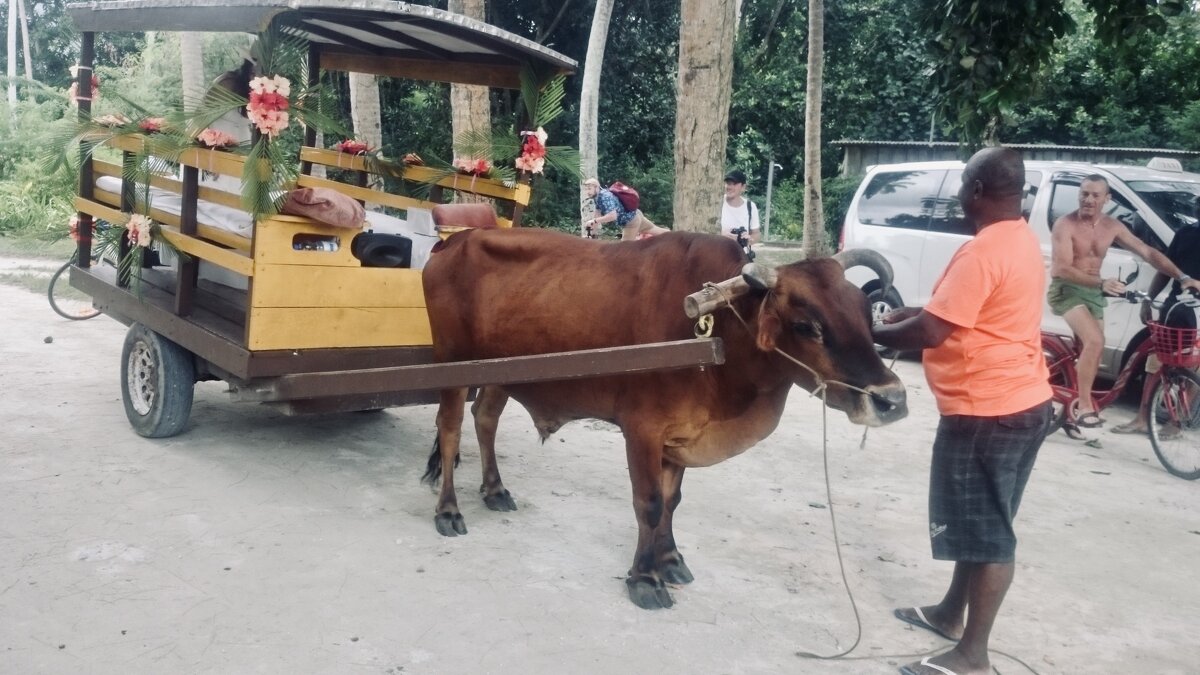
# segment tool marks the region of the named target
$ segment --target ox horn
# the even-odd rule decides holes
[[[775,286],[777,279],[777,271],[773,268],[767,267],[758,263],[747,263],[742,270],[742,277],[751,288],[758,291],[765,291],[769,290]]]
[[[836,261],[846,270],[856,266],[863,266],[875,272],[879,278],[881,285],[881,296],[886,296],[891,289],[892,283],[894,277],[892,267],[884,256],[873,250],[860,248],[844,250],[835,254],[831,257]]]

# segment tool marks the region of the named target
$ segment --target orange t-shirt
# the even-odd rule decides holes
[[[1022,411],[1050,399],[1049,375],[1041,345],[1040,327],[1045,286],[1045,272],[1038,240],[1023,218],[990,224],[958,250],[934,287],[933,296],[924,310],[956,326],[942,345],[924,350],[923,363],[927,379],[942,415],[1000,416]]]

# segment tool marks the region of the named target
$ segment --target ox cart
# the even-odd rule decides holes
[[[367,213],[372,229],[396,228],[413,246],[403,266],[368,266],[352,251],[355,232],[302,216],[246,212],[241,194],[219,188],[212,176],[242,179],[264,161],[249,154],[198,145],[170,153],[177,175],[150,174],[139,184],[127,168],[156,153],[153,133],[114,135],[103,140],[108,154],[89,146],[82,151],[76,207],[80,221],[77,264],[70,271],[70,284],[90,295],[96,308],[129,326],[121,358],[121,387],[126,414],[137,434],[167,438],[186,427],[196,381],[224,380],[235,400],[273,405],[288,414],[340,412],[435,402],[442,388],[541,381],[708,365],[723,361],[719,339],[702,339],[545,354],[530,344],[529,355],[464,362],[434,363],[419,260],[440,239],[465,226],[451,215],[429,228],[430,214],[455,194],[484,196],[497,206],[497,227],[518,227],[531,196],[529,176],[513,181],[438,175],[433,168],[413,164],[390,178],[433,187],[419,197],[370,186],[370,176],[382,170],[368,158],[318,146],[316,130],[309,127],[296,157],[299,171],[291,188],[328,188],[357,201],[387,206],[387,214]],[[306,41],[309,86],[319,85],[322,70],[520,89],[522,68],[569,74],[576,64],[565,56],[484,23],[436,9],[383,0],[116,0],[70,4],[69,12],[83,36],[77,90],[81,119],[91,115],[92,70],[97,32],[171,30],[259,33],[284,24],[289,37]],[[153,220],[158,235],[178,254],[172,265],[139,264],[135,272],[93,263],[91,225],[100,220],[123,226],[136,211]],[[122,237],[122,256],[132,246]]]

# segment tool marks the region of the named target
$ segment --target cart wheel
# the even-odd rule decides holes
[[[178,434],[184,427],[189,417],[193,399],[193,388],[195,380],[195,366],[191,353],[173,342],[135,322],[127,332],[122,352],[122,397],[127,417],[135,431],[141,436],[151,438],[164,438]]]

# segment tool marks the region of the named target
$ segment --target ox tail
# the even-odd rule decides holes
[[[431,453],[428,459],[426,471],[421,478],[421,482],[432,486],[441,478],[442,472],[442,465],[440,436],[435,435]],[[456,452],[454,463],[454,467],[458,467],[460,463],[460,455]]]

